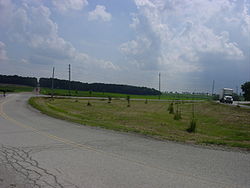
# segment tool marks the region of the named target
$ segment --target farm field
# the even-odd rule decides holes
[[[29,86],[16,85],[12,84],[0,84],[0,91],[6,90],[4,91],[9,92],[29,92],[33,91],[34,88]]]
[[[103,92],[77,91],[71,90],[70,95],[70,96],[87,97],[104,97],[106,98],[110,96],[110,97],[115,98],[125,98],[129,95],[131,98],[144,99],[159,99],[159,96],[157,95],[135,95],[127,94],[113,93]],[[160,99],[167,100],[206,100],[211,99],[211,96],[196,94],[187,94],[171,93],[167,93],[169,94],[165,94],[161,95]],[[54,95],[67,96],[69,95],[69,91],[67,90],[59,89],[55,89],[54,91]],[[49,95],[53,92],[52,91],[50,88],[41,88],[40,94]]]
[[[129,132],[134,132],[145,135],[148,135],[156,138],[190,143],[199,144],[213,144],[244,148],[250,149],[250,110],[241,108],[234,106],[229,106],[207,101],[194,103],[194,114],[197,125],[195,133],[190,133],[186,131],[189,128],[193,110],[193,103],[182,101],[174,104],[174,109],[176,112],[177,104],[182,118],[179,120],[174,120],[174,114],[169,114],[168,109],[170,102],[148,101],[130,101],[130,107],[127,107],[127,101],[123,99],[124,100],[113,99],[110,104],[106,99],[100,100],[94,99],[90,100],[80,99],[56,98],[53,99],[40,97],[38,98],[32,98],[28,101],[32,106],[44,113],[51,116],[85,125],[102,127],[108,129]],[[89,101],[90,105],[87,105]]]

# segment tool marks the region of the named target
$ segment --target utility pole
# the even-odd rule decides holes
[[[71,79],[71,67],[69,63],[69,89],[68,87],[69,91],[69,95],[71,95],[71,91],[70,93],[71,87],[70,83]]]
[[[159,73],[159,91],[160,93],[161,92],[161,73]],[[160,99],[161,94],[159,93],[159,99]]]
[[[54,75],[55,67],[53,67],[52,78],[52,87],[51,98],[53,98],[54,94]]]
[[[214,91],[215,79],[214,81],[213,79],[212,90],[212,97],[214,93]]]

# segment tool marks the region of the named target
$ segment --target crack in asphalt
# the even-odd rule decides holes
[[[27,186],[29,185],[30,186],[36,188],[48,187],[52,188],[75,187],[79,187],[72,183],[68,181],[66,186],[64,183],[59,182],[57,176],[50,172],[46,169],[42,167],[41,166],[38,161],[33,158],[30,154],[32,151],[32,149],[26,149],[14,147],[12,147],[2,146],[4,145],[0,146],[0,164],[10,171],[13,171],[21,177]],[[4,178],[0,176],[0,187],[3,182],[4,182]],[[12,187],[16,187],[18,186],[14,183],[10,183],[9,186]]]

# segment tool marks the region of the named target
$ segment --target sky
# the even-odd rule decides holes
[[[215,80],[215,91],[219,92],[221,88],[227,87],[235,89],[240,87],[243,83],[250,80],[250,0],[0,0],[0,74],[42,77],[51,77],[53,67],[55,67],[55,77],[62,79],[68,79],[68,65],[71,64],[71,79],[91,83],[96,82],[144,86],[158,89],[159,71],[161,75],[161,91],[168,91],[211,92],[213,80]]]

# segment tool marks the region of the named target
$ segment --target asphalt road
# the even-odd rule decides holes
[[[250,187],[250,153],[207,148],[170,142],[165,142],[140,136],[133,134],[123,133],[80,125],[59,120],[46,116],[31,108],[27,103],[30,94],[15,94],[0,98],[0,187],[70,187],[93,188],[130,188],[185,187],[199,188],[208,187]]]

